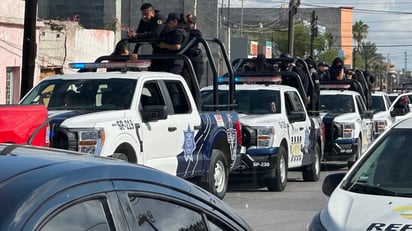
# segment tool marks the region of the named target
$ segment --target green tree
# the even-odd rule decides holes
[[[322,61],[326,61],[329,65],[331,65],[334,59],[338,56],[339,52],[339,49],[335,48],[331,49],[329,49],[324,51],[319,54],[316,58],[318,61],[318,62]]]
[[[357,47],[360,48],[361,46],[362,41],[367,38],[369,26],[360,20],[360,21],[355,22],[355,23],[352,27],[353,38],[357,43]]]
[[[368,42],[363,42],[361,46],[360,54],[362,57],[364,61],[364,71],[373,69],[376,64],[381,64],[384,62],[385,58],[381,54],[377,53],[377,48],[375,44],[376,43]]]
[[[362,47],[362,41],[367,38],[369,26],[366,24],[361,20],[356,22],[355,23],[352,27],[353,38],[356,42],[357,43],[357,47],[353,49],[353,67],[358,66],[356,65],[357,55],[357,51],[360,51]]]
[[[294,50],[293,52],[295,56],[302,57],[307,57],[310,53],[310,26],[303,23],[296,23],[294,26]],[[326,33],[319,34],[316,38],[314,42],[314,47],[315,53],[320,54],[327,52],[333,45],[336,42],[330,32],[324,32]],[[274,32],[272,37],[272,41],[273,41],[277,44],[278,52],[280,53],[284,52],[288,52],[288,34],[283,32]],[[336,58],[337,51],[335,56]]]

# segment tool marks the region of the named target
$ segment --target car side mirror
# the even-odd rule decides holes
[[[344,177],[346,173],[334,173],[336,174],[331,174],[325,177],[325,178],[322,185],[322,191],[326,196],[330,196],[335,189],[337,187]]]
[[[167,118],[167,113],[166,106],[162,105],[147,105],[149,106],[144,106],[142,112],[141,110],[142,117],[142,121],[144,122],[148,122],[153,121],[162,120]]]

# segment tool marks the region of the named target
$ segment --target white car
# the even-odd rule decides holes
[[[355,231],[364,230],[412,230],[412,170],[412,153],[407,148],[412,142],[412,118],[407,118],[394,124],[382,134],[346,174],[342,173],[332,174],[326,177],[323,183],[322,189],[325,195],[330,196],[326,206],[312,219],[307,228],[308,231],[339,230]]]

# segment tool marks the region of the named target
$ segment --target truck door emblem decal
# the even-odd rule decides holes
[[[184,142],[183,147],[184,153],[184,157],[187,163],[190,159],[190,161],[193,161],[193,151],[195,150],[194,131],[190,129],[190,125],[188,125],[188,127],[186,131],[184,131]]]

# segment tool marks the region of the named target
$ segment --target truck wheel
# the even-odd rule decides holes
[[[124,161],[129,162],[127,155],[123,153],[113,153],[112,158],[119,159]]]
[[[277,191],[279,192],[284,190],[286,186],[287,182],[287,175],[288,171],[287,162],[287,154],[285,148],[282,146],[280,146],[278,153],[277,165],[275,171],[276,176],[274,178],[270,179],[266,179],[266,185],[269,191]]]
[[[356,153],[354,155],[352,161],[350,159],[347,164],[349,169],[351,168],[354,163],[355,162],[361,157],[362,153],[362,137],[360,136],[358,137],[357,148]]]
[[[228,184],[228,174],[229,174],[227,161],[222,151],[215,148],[212,152],[207,178],[207,182],[202,185],[205,189],[215,195],[221,199],[225,196]]]
[[[302,174],[303,180],[306,181],[318,181],[320,177],[320,170],[321,166],[320,157],[320,148],[318,143],[315,144],[313,162],[308,166],[303,167]]]

